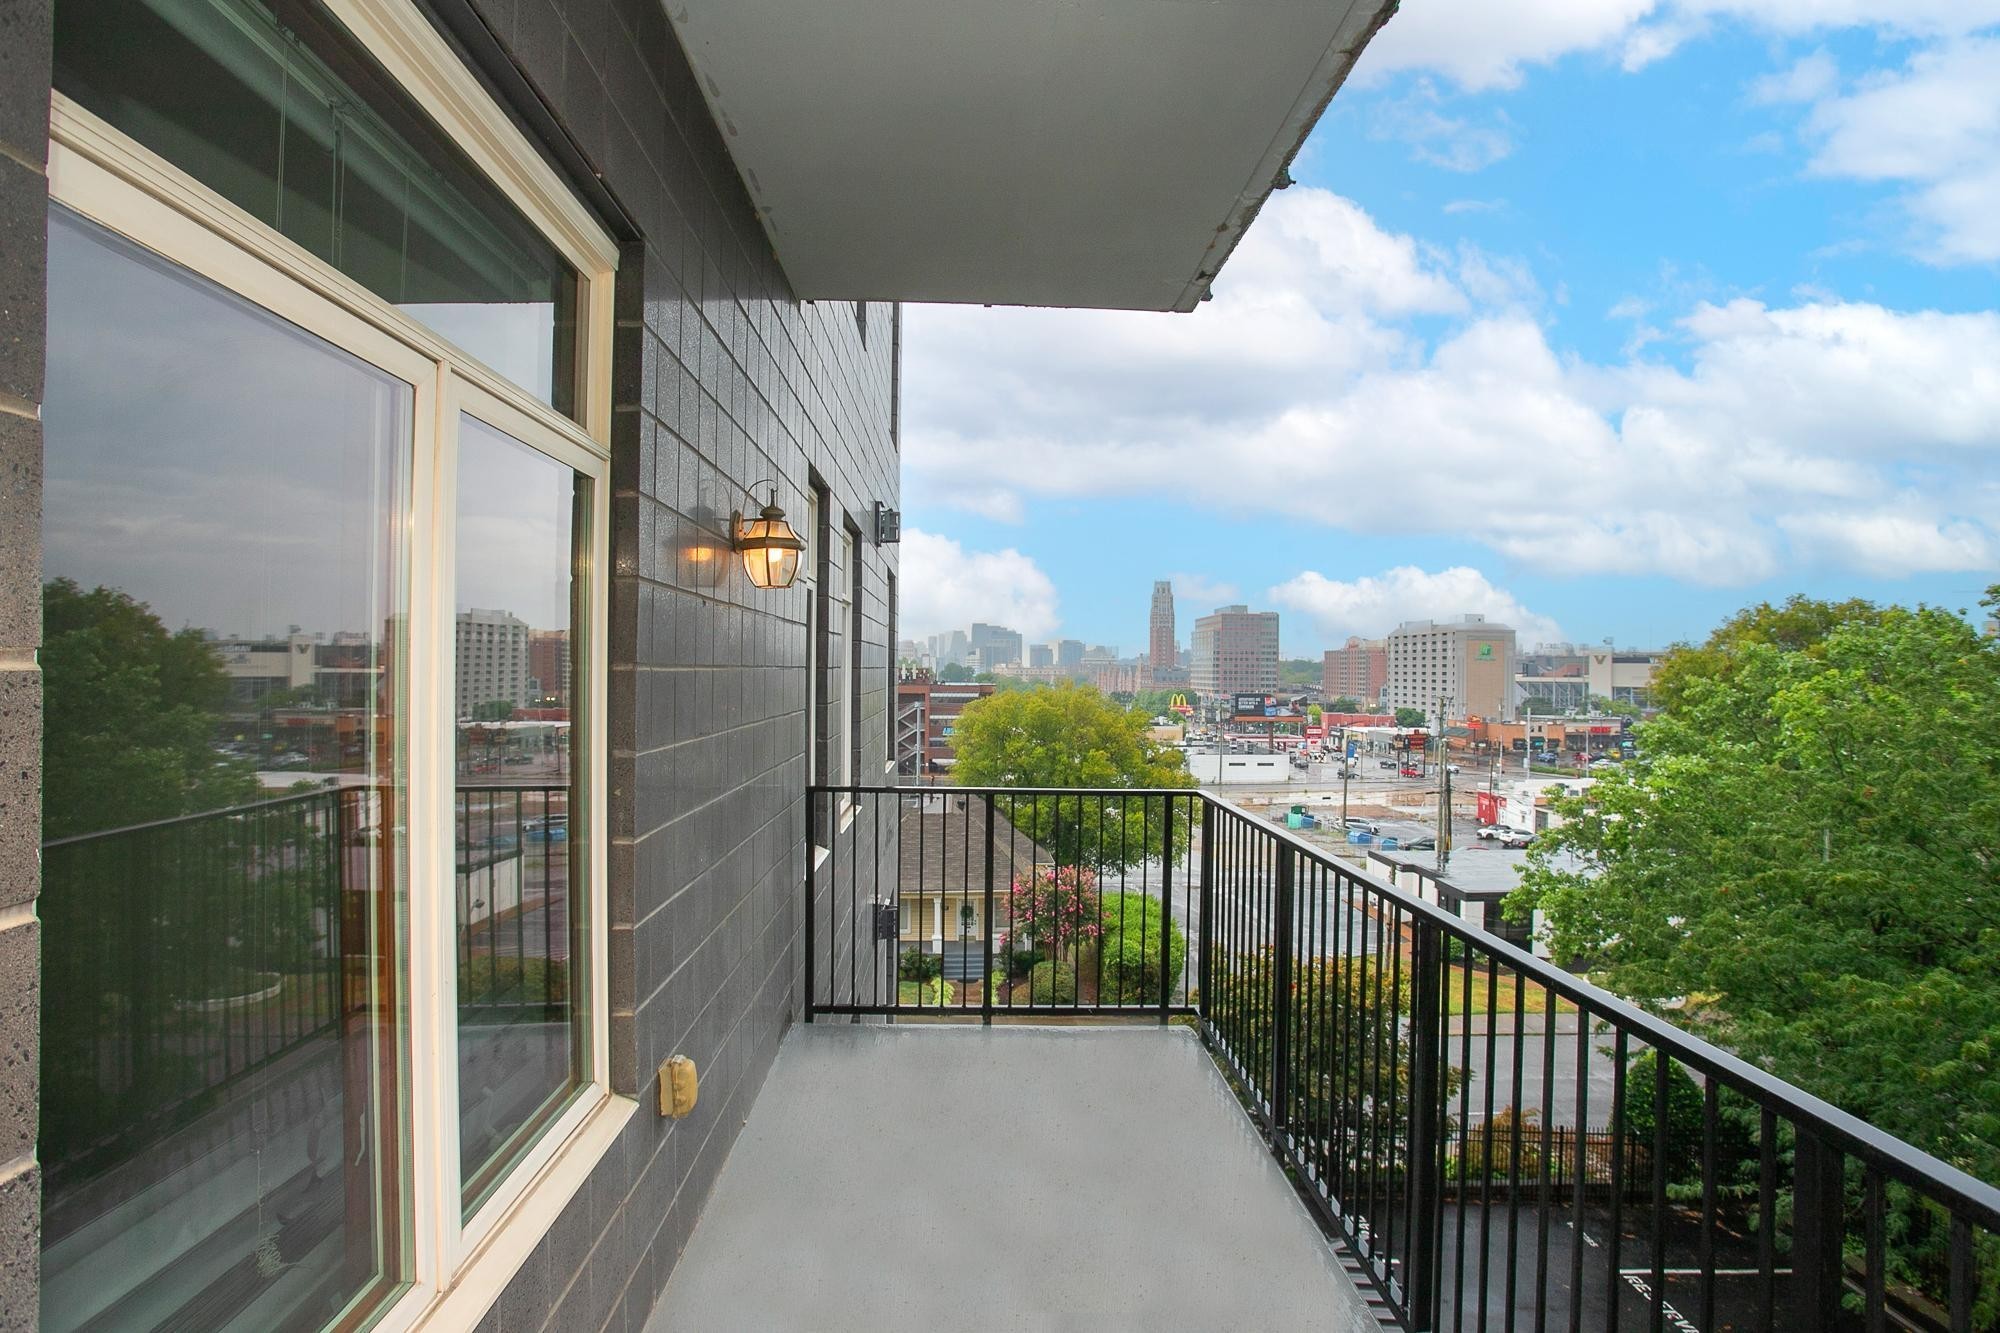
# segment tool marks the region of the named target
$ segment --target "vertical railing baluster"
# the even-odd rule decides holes
[[[1201,856],[1199,874],[1199,918],[1196,930],[1198,954],[1196,965],[1198,979],[1197,1010],[1204,1025],[1208,1025],[1211,1015],[1214,938],[1213,918],[1215,908],[1216,840],[1217,814],[1206,794],[1197,797],[1201,804]]]
[[[816,975],[816,915],[814,897],[818,788],[808,787],[804,815],[805,833],[803,881],[804,910],[803,933],[804,977],[803,1019],[806,1024],[814,1023],[817,1010]]]
[[[997,853],[996,836],[996,796],[990,793],[985,797],[985,851],[983,871],[982,940],[981,1015],[982,1025],[990,1026],[993,1018],[993,978],[994,968],[993,945],[994,879],[994,859]]]
[[[1274,1144],[1283,1144],[1288,1126],[1291,1073],[1290,1021],[1293,956],[1292,916],[1295,909],[1294,858],[1289,848],[1276,845],[1274,924],[1275,946],[1270,1017],[1271,1051],[1269,1122]]]
[[[1440,1276],[1438,1230],[1441,1219],[1442,1165],[1440,1126],[1443,1098],[1439,1078],[1445,1051],[1441,1006],[1444,972],[1440,955],[1444,949],[1442,929],[1423,917],[1412,919],[1411,979],[1412,995],[1408,1148],[1406,1158],[1408,1214],[1406,1229],[1409,1322],[1412,1329],[1425,1330],[1435,1327],[1436,1291]]]
[[[1160,953],[1158,1005],[1158,1024],[1163,1027],[1169,1022],[1171,973],[1172,895],[1174,852],[1174,797],[1170,793],[1162,798],[1163,811],[1161,845],[1162,864],[1160,897],[1161,915],[1158,943]],[[1146,915],[1142,908],[1142,930]]]

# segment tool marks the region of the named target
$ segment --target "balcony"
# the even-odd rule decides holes
[[[693,1232],[647,1327],[924,1328],[1079,1319],[1239,1328],[1976,1330],[1996,1327],[2000,1191],[1205,793],[859,787],[814,790],[806,806],[815,856],[799,919],[805,1021],[789,1034]],[[58,1010],[45,1039],[67,1076],[46,1088],[49,1213],[43,1308],[58,1325],[150,1321],[161,1311],[221,1307],[246,1288],[231,1264],[257,1172],[287,1178],[279,1253],[319,1245],[343,1181],[314,1167],[310,1141],[340,1134],[341,1023],[388,811],[385,792],[353,787],[47,844],[51,904],[107,914],[133,930],[51,920],[46,975],[96,1006]],[[519,1038],[563,1018],[564,997],[533,983],[567,947],[555,831],[566,820],[566,788],[491,786],[458,793],[460,1080],[502,1083],[520,1071]],[[123,1290],[85,1279],[128,1217],[184,1247],[157,1280]],[[235,1160],[224,1126],[248,1115],[276,1128],[260,1161]],[[247,915],[251,884],[286,887],[289,916]]]
[[[1622,1001],[1203,792],[817,789],[808,822],[825,855],[806,886],[807,1024],[789,1039],[650,1326],[705,1326],[753,1292],[762,1327],[815,1326],[830,1309],[862,1326],[915,1327],[1002,1309],[1015,1316],[1152,1311],[1159,1300],[1193,1326],[1348,1327],[1369,1316],[1409,1329],[1992,1329],[2000,1192]],[[1301,1236],[1308,1217],[1340,1259],[1341,1278]]]

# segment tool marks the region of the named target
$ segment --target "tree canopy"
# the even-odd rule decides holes
[[[144,605],[121,591],[100,587],[86,592],[69,579],[56,579],[43,586],[44,641],[40,653],[44,685],[43,836],[52,839],[225,807],[257,798],[253,767],[244,761],[223,758],[213,749],[218,716],[228,696],[228,680],[214,647],[195,630],[172,632]]]
[[[1401,727],[1416,727],[1424,725],[1427,720],[1427,716],[1423,709],[1412,707],[1399,707],[1394,710],[1394,717],[1395,725]]]
[[[1750,608],[1724,624],[1704,645],[1674,651],[1655,682],[1668,710],[1638,728],[1638,757],[1557,806],[1568,822],[1539,840],[1509,916],[1544,909],[1557,956],[1586,956],[1612,988],[1653,1006],[1686,999],[1678,1017],[1787,1079],[1990,1181],[2000,1181],[2000,647],[1948,610],[1794,600]]]
[[[965,786],[1166,789],[1194,786],[1180,752],[1148,740],[1149,717],[1138,709],[1121,709],[1091,688],[1064,681],[1050,688],[995,694],[968,704],[956,724],[954,779]],[[1164,808],[1161,799],[1096,800],[1044,798],[1022,804],[1009,818],[1065,863],[1105,867],[1142,862],[1162,844]],[[1185,846],[1187,811],[1181,809],[1175,832],[1177,849]]]

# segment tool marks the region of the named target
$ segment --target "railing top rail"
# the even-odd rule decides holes
[[[1805,1128],[1835,1148],[1879,1167],[1886,1175],[1914,1187],[1981,1226],[2000,1231],[2000,1190],[1827,1102],[1674,1025],[1386,881],[1370,870],[1342,863],[1295,834],[1200,788],[1031,788],[886,785],[812,786],[813,793],[903,796],[941,791],[972,797],[1150,796],[1199,798],[1205,805],[1239,820],[1308,861],[1361,886],[1415,920],[1421,920],[1471,944],[1517,973],[1576,1005],[1581,1012],[1604,1021]]]
[[[1368,871],[1340,864],[1290,831],[1274,825],[1217,796],[1203,792],[1206,803],[1247,822],[1334,873],[1359,882],[1407,911],[1478,947],[1522,975],[1606,1021],[1812,1131],[1832,1146],[1877,1165],[1892,1177],[1921,1190],[1986,1228],[2000,1230],[2000,1189],[1989,1184],[1734,1055],[1470,923],[1441,907],[1427,902]]]
[[[41,843],[42,851],[120,836],[158,831],[163,829],[331,799],[356,788],[335,787],[288,794],[283,796],[115,828],[70,835]]]
[[[371,793],[391,790],[386,783],[358,783],[287,794],[276,797],[125,826],[70,835],[41,843],[41,851],[45,851],[115,837],[162,831],[170,828],[340,798],[359,793]],[[454,790],[459,794],[483,794],[509,792],[568,793],[568,785],[526,784],[457,784]]]

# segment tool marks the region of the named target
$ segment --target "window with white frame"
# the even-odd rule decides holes
[[[49,180],[45,683],[53,711],[45,765],[42,1326],[312,1328],[489,1294],[466,1267],[503,1218],[587,1171],[550,1166],[560,1147],[607,1143],[633,1104],[609,1096],[604,993],[603,699],[608,512],[609,328],[615,248],[417,12],[402,0],[104,0],[57,14]]]

